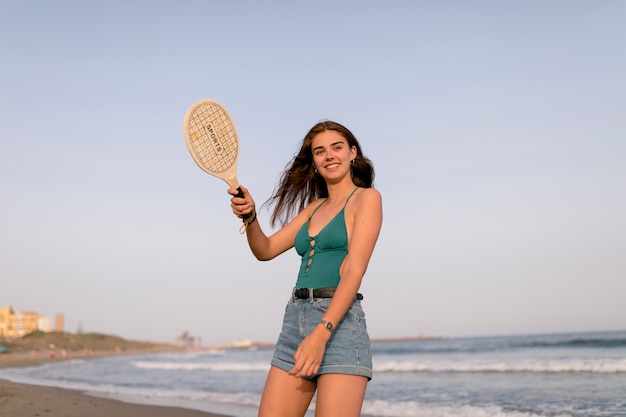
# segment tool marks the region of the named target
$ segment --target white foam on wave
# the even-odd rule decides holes
[[[270,366],[266,363],[235,363],[231,362],[221,363],[189,362],[159,362],[135,361],[131,363],[133,367],[146,370],[190,371],[207,370],[212,371],[235,372],[267,372]]]
[[[163,357],[177,358],[188,359],[193,359],[205,357],[210,356],[222,356],[226,354],[227,350],[215,349],[213,350],[182,350],[178,351],[164,352],[156,354],[156,356]]]
[[[465,405],[453,405],[447,406],[426,404],[412,401],[399,401],[389,402],[380,400],[374,401],[369,401],[365,400],[362,410],[363,415],[375,417],[412,417],[416,416],[425,417],[544,417],[539,414],[504,410],[499,406],[480,407]],[[553,417],[573,417],[569,414],[560,414]]]
[[[466,362],[443,361],[439,362],[404,361],[390,361],[375,364],[374,371],[379,372],[395,373],[410,372],[465,372],[469,373],[486,372],[525,372],[548,373],[582,372],[587,373],[626,373],[626,359],[616,360],[604,359],[600,360],[542,360],[511,362],[484,361]]]
[[[485,361],[466,362],[444,361],[398,361],[376,362],[374,368],[374,372],[393,373],[432,372],[448,372],[471,373],[491,372],[508,373],[518,372],[537,373],[599,373],[603,374],[626,373],[626,359],[604,360],[542,360],[511,362]],[[195,362],[167,362],[133,361],[132,366],[139,369],[150,370],[185,371],[199,371],[244,372],[267,372],[270,366],[265,362],[251,363],[239,363],[233,362],[217,363]]]

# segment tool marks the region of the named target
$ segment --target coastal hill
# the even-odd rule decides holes
[[[4,347],[8,353],[14,353],[40,351],[44,351],[48,352],[51,348],[60,351],[76,352],[87,351],[96,352],[100,351],[115,352],[123,352],[141,350],[160,350],[164,348],[171,348],[171,345],[148,342],[143,342],[127,340],[116,336],[94,333],[74,334],[62,332],[49,332],[35,331],[20,338],[10,339],[0,338],[0,347]]]

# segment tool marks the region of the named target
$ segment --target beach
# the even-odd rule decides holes
[[[374,375],[368,386],[361,414],[366,417],[626,417],[626,331],[611,331],[414,340],[378,341],[372,344]],[[69,360],[61,355],[53,363],[44,352],[29,356],[28,352],[0,355],[0,413],[1,417],[24,416],[85,416],[89,417],[120,416],[224,416],[251,417],[256,416],[273,349],[261,348],[185,350],[175,349],[90,353],[85,361],[80,352]],[[306,417],[313,417],[315,410],[314,401]]]
[[[90,396],[74,390],[13,383],[5,380],[0,380],[0,408],[2,417],[20,417],[43,416],[60,417],[64,416],[93,417],[195,417],[219,417],[219,415],[200,411],[171,407],[136,404],[127,403],[115,400]]]
[[[189,409],[165,406],[149,405],[130,403],[89,395],[77,390],[18,383],[0,379],[0,416],[5,417],[34,417],[38,416],[61,417],[71,416],[82,417],[198,417],[225,417],[221,415]],[[48,357],[29,353],[18,353],[16,354],[0,355],[0,368],[32,366],[51,361]],[[113,356],[121,354],[116,352],[99,352],[88,355],[78,355],[81,359]],[[59,361],[67,360],[62,357]]]

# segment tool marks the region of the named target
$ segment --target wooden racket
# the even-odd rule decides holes
[[[213,99],[203,99],[193,104],[186,113],[183,128],[186,145],[193,159],[202,170],[209,174],[225,181],[230,187],[238,189],[237,197],[245,197],[237,181],[237,166],[239,151],[239,142],[236,127],[230,114],[223,105]],[[244,222],[254,214],[249,213],[243,216]]]

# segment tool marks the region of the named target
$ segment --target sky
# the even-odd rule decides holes
[[[271,343],[277,339],[285,306],[296,278],[299,261],[294,249],[269,262],[256,261],[232,213],[226,183],[199,170],[186,149],[181,125],[188,106],[203,98],[214,98],[230,109],[239,133],[238,182],[249,188],[259,207],[270,197],[280,175],[311,125],[330,118],[350,128],[376,168],[375,186],[383,196],[384,226],[361,288],[371,338],[426,336],[458,337],[626,329],[626,24],[626,1],[319,1],[315,2],[197,1],[0,1],[0,305],[50,316],[65,315],[65,330],[112,334],[135,340],[172,342],[186,330],[204,344],[222,344],[244,339]],[[259,224],[270,234],[269,210],[259,209]]]

